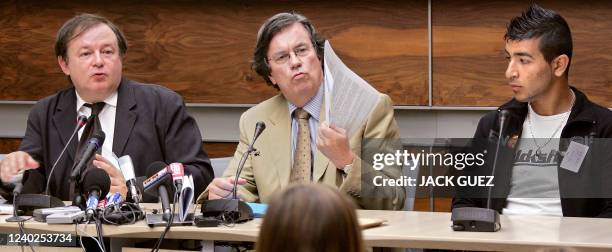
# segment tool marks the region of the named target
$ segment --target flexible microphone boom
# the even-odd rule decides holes
[[[81,159],[75,165],[72,170],[70,178],[71,180],[75,180],[79,176],[81,172],[87,165],[87,164],[99,148],[103,145],[105,138],[105,134],[102,130],[95,132],[93,136],[87,142],[85,151],[84,151]]]
[[[72,140],[77,134],[80,129],[86,125],[88,120],[86,116],[82,115],[80,116],[79,116],[77,120],[77,124],[70,137],[67,141],[64,147],[60,153],[58,157],[52,166],[47,179],[44,193],[45,195],[49,195],[49,186],[52,175],[54,170],[63,156],[65,152],[69,146]]]
[[[257,151],[257,150],[253,148],[253,146],[256,141],[263,131],[265,130],[266,126],[264,122],[260,121],[259,120],[256,124],[254,135],[253,139],[247,150],[246,155],[243,155],[243,157],[241,161],[237,170],[233,187],[233,199],[237,199],[237,182],[238,180],[245,163],[246,159],[248,156],[250,154]]]
[[[487,208],[469,207],[454,208],[452,211],[451,219],[453,223],[452,227],[454,231],[489,232],[497,232],[501,227],[499,213],[495,210],[491,208],[492,187],[489,187],[487,194]],[[501,109],[499,117],[499,131],[493,163],[491,175],[494,176],[496,169],[500,147],[502,142],[504,126],[509,115],[509,111]]]
[[[254,216],[251,207],[237,197],[237,182],[241,172],[249,155],[253,153],[257,155],[257,150],[253,147],[256,141],[266,127],[262,121],[258,121],[256,125],[253,139],[247,150],[242,157],[236,172],[234,184],[232,190],[232,199],[221,199],[207,200],[202,203],[201,210],[204,217],[218,217],[224,214],[228,214],[229,218],[239,223],[253,219]]]

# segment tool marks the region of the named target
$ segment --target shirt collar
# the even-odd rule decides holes
[[[106,106],[109,106],[116,107],[117,103],[118,96],[118,92],[115,90],[111,95],[104,100],[104,101],[106,104]],[[76,90],[75,91],[77,99],[76,107],[77,113],[87,102],[84,101]]]
[[[324,95],[324,83],[322,82],[319,88],[319,89],[313,98],[308,102],[304,105],[303,109],[309,113],[311,117],[318,121],[319,121],[320,113],[323,99]],[[289,110],[290,115],[293,115],[293,113],[298,107],[290,102],[288,100],[288,104]]]

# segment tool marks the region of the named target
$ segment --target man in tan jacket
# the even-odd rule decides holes
[[[280,90],[279,94],[247,110],[240,118],[240,141],[234,156],[222,178],[216,178],[198,198],[198,203],[208,199],[231,198],[235,174],[242,156],[252,141],[256,122],[263,121],[266,125],[266,129],[260,136],[254,146],[260,154],[248,158],[238,181],[239,186],[238,195],[243,201],[267,203],[273,193],[285,188],[290,183],[315,182],[329,184],[352,196],[359,207],[367,209],[380,209],[397,210],[403,207],[405,199],[405,192],[403,188],[374,188],[369,179],[373,174],[394,180],[401,176],[401,169],[385,169],[378,171],[361,158],[364,140],[369,139],[399,141],[399,131],[393,115],[392,100],[386,95],[381,94],[379,101],[364,124],[352,137],[347,135],[345,130],[325,123],[325,113],[322,60],[323,56],[323,42],[308,19],[298,13],[279,13],[266,21],[259,30],[253,63],[254,70],[265,79],[268,84]]]

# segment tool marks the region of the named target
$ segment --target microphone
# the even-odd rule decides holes
[[[266,126],[264,122],[260,121],[256,123],[255,131],[254,136],[254,138],[250,147],[252,147],[252,146],[257,139],[264,130],[265,130]]]
[[[136,185],[137,184],[134,171],[133,163],[131,157],[127,155],[119,158],[119,166],[124,177],[126,181],[126,184],[131,195],[132,201],[137,204],[140,202],[141,198],[140,192],[137,190]]]
[[[184,174],[184,166],[180,163],[172,163],[168,166],[171,172],[172,179],[176,187],[176,190],[180,192],[182,189],[182,182]]]
[[[63,156],[73,138],[77,135],[78,131],[87,124],[87,117],[83,115],[82,115],[77,118],[77,124],[70,137],[63,148],[58,157],[52,166],[47,179],[44,193],[45,195],[49,195],[49,184],[55,168]]]
[[[253,212],[250,206],[237,198],[237,182],[241,172],[249,155],[253,153],[258,156],[257,150],[253,146],[258,138],[265,129],[265,123],[260,121],[256,123],[254,135],[253,139],[249,145],[247,151],[243,154],[237,170],[236,172],[234,184],[232,190],[233,195],[231,199],[223,199],[207,200],[202,203],[201,210],[204,217],[218,217],[227,214],[231,219],[238,223],[250,220],[254,218]]]
[[[89,169],[86,173],[83,179],[83,188],[86,190],[83,192],[87,194],[86,208],[86,212],[87,218],[92,217],[96,210],[98,205],[99,199],[106,197],[110,189],[110,177],[104,170],[100,169]]]
[[[451,219],[453,223],[452,227],[454,231],[487,232],[497,232],[501,227],[499,213],[495,210],[491,208],[492,192],[492,187],[489,187],[487,194],[487,208],[470,207],[456,208],[452,210]],[[504,109],[499,112],[499,131],[493,163],[491,175],[494,176],[496,170],[500,146],[502,142],[504,127],[509,115],[509,111]]]
[[[73,167],[70,179],[74,180],[81,174],[81,170],[85,168],[88,162],[95,153],[102,145],[105,139],[105,133],[101,130],[93,134],[93,136],[87,141],[86,148],[81,158],[77,164]]]
[[[174,187],[171,180],[172,175],[166,163],[159,161],[151,163],[147,169],[147,175],[153,174],[147,179],[143,183],[143,185],[145,192],[153,196],[157,196],[161,202],[162,206],[163,215],[163,220],[169,221],[172,213],[171,211],[170,204],[169,195],[174,195]],[[157,188],[157,191],[151,190]]]
[[[15,182],[15,187],[13,190],[13,216],[6,219],[6,222],[17,222],[24,221],[27,220],[23,218],[19,216],[18,217],[19,204],[21,191],[23,190],[23,182],[17,182],[16,184]],[[33,172],[30,174],[36,174],[34,175],[28,175],[29,179],[27,180],[33,179],[36,184],[41,185],[40,183],[44,182],[45,180],[43,177],[43,175],[37,172]],[[22,176],[23,176],[23,173],[18,174]]]
[[[157,161],[149,165],[147,169],[147,176],[150,176],[142,182],[143,191],[148,192],[153,188],[157,188],[158,185],[165,181],[166,176],[171,176],[171,173],[168,168],[166,163],[159,161]]]
[[[105,206],[106,208],[113,207],[114,210],[119,210],[119,206],[123,200],[120,193],[116,192],[111,195],[107,197],[107,202],[106,200]]]
[[[499,132],[497,142],[492,171],[491,175],[494,176],[496,170],[499,152],[500,147],[502,142],[504,126],[509,114],[509,111],[504,109],[500,111],[499,120]],[[487,209],[491,209],[491,201],[492,187],[488,187],[487,202]]]
[[[252,141],[247,151],[243,156],[238,168],[236,172],[235,179],[233,187],[233,199],[238,199],[237,196],[237,184],[239,177],[240,174],[244,166],[246,159],[248,155],[254,152],[257,152],[257,150],[253,148],[254,143],[264,130],[265,130],[266,126],[264,122],[260,121],[259,120],[256,124],[255,129],[254,136]],[[256,156],[259,153],[255,153]]]

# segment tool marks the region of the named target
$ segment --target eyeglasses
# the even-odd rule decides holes
[[[291,57],[291,53],[284,52],[273,56],[271,58],[267,58],[268,61],[272,61],[277,64],[282,65],[288,63]],[[293,51],[296,57],[301,58],[308,56],[312,53],[313,49],[311,46],[307,45],[301,45],[293,49]]]

